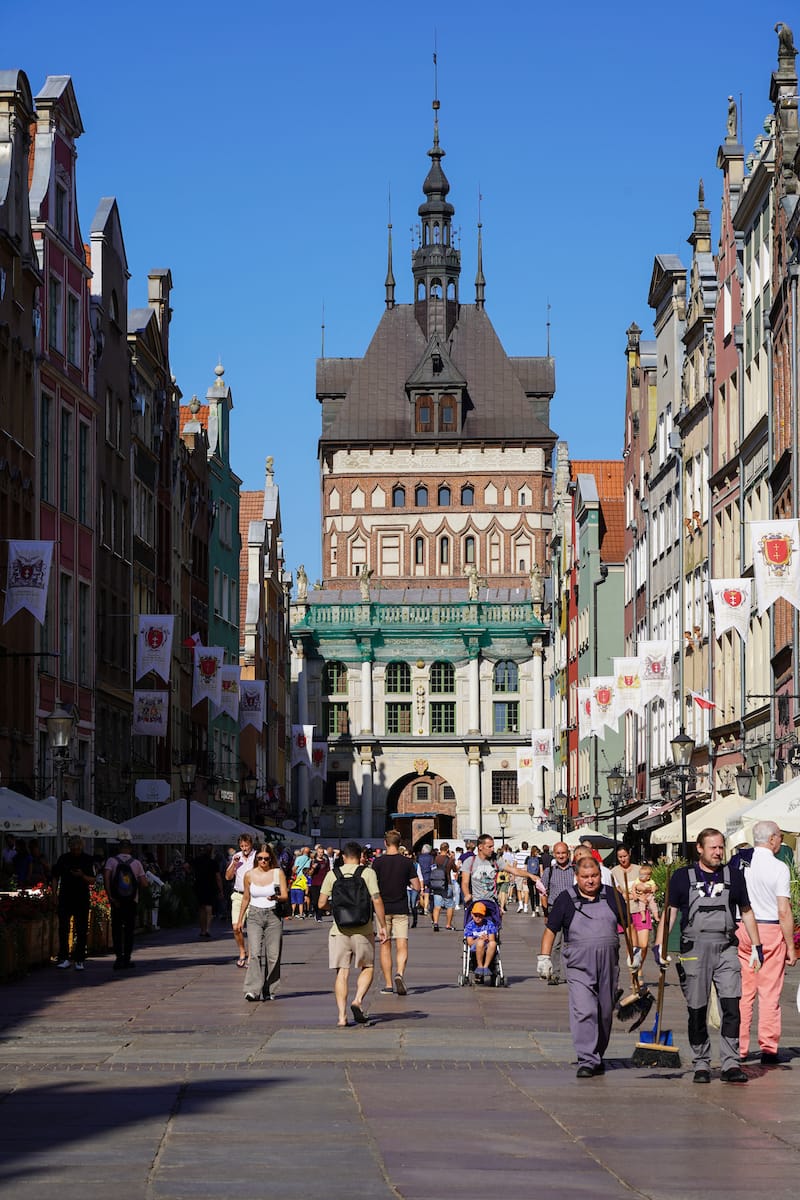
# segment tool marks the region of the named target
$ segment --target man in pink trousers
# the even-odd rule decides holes
[[[762,1066],[777,1065],[781,1026],[780,1001],[786,966],[795,964],[796,958],[793,935],[793,921],[790,903],[790,874],[788,866],[775,856],[783,838],[776,823],[769,821],[759,821],[753,827],[754,850],[751,863],[744,866],[747,888],[763,949],[764,961],[759,971],[748,969],[751,950],[751,941],[742,923],[738,927],[739,957],[742,967],[742,994],[740,1002],[740,1023],[739,1044],[740,1056],[743,1061],[748,1053],[754,1002],[757,995],[759,1004],[758,1037]]]

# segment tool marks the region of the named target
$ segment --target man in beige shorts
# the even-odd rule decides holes
[[[372,919],[360,924],[339,928],[334,912],[334,920],[329,935],[329,967],[336,972],[334,990],[338,1013],[337,1027],[346,1027],[348,1023],[346,1015],[350,968],[354,966],[359,971],[354,998],[350,1008],[356,1024],[368,1024],[368,1019],[363,1010],[364,1000],[373,980],[375,935]],[[373,912],[378,922],[378,937],[381,945],[387,940],[386,918],[376,876],[372,867],[360,867],[361,847],[357,842],[347,842],[342,851],[341,875],[349,879],[360,869],[361,879],[371,899]],[[333,890],[337,882],[337,868],[325,876],[320,890],[319,907],[322,912],[333,906],[331,900]]]

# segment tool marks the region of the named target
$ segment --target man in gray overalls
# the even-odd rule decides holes
[[[707,828],[699,834],[697,842],[698,863],[678,869],[670,880],[668,902],[662,915],[656,940],[656,959],[662,971],[666,969],[670,959],[661,960],[659,952],[665,918],[671,931],[679,910],[681,914],[680,956],[676,964],[682,991],[688,1007],[688,1036],[693,1055],[695,1084],[711,1083],[711,1049],[707,1023],[707,1012],[712,984],[716,986],[721,1012],[720,1040],[721,1080],[730,1083],[747,1083],[749,1078],[739,1065],[739,1001],[741,994],[741,973],[736,935],[736,909],[741,910],[742,920],[753,945],[748,968],[757,971],[763,961],[763,953],[745,882],[744,872],[723,865],[725,850],[724,836],[717,829]]]
[[[552,973],[551,952],[557,933],[563,933],[564,944],[562,952],[568,988],[570,1028],[578,1059],[577,1078],[586,1078],[604,1074],[603,1056],[610,1038],[618,980],[619,937],[617,932],[619,916],[614,890],[602,884],[599,864],[588,856],[578,862],[574,886],[561,892],[549,909],[536,970],[541,978],[549,978]],[[624,919],[626,919],[625,902],[620,896]]]

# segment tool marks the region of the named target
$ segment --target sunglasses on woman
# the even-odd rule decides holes
[[[271,861],[269,857],[267,856],[258,856],[260,857],[256,857],[255,861],[258,862],[269,862]]]

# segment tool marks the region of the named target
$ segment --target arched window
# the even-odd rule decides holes
[[[452,663],[444,661],[437,661],[432,664],[430,672],[430,689],[432,694],[449,694],[455,692],[455,669]]]
[[[425,541],[423,537],[416,537],[414,540],[414,560],[416,565],[420,565],[424,564],[425,558]]]
[[[416,432],[421,432],[425,433],[433,431],[433,403],[431,395],[421,395],[416,400],[416,413],[415,426]]]
[[[425,287],[424,282],[420,281],[417,286],[416,293],[416,297],[417,301],[423,301],[425,297]]]
[[[474,487],[470,484],[465,484],[461,490],[461,504],[465,506],[470,506],[474,504]]]
[[[434,244],[440,244],[440,227],[437,221],[433,227],[433,240]]]
[[[455,284],[454,280],[448,280],[447,289],[447,299],[451,301],[455,301]]]
[[[432,299],[442,299],[442,286],[441,279],[435,278],[431,280],[429,296]]]
[[[385,681],[385,692],[392,694],[400,694],[411,693],[411,675],[409,663],[400,661],[387,663]]]
[[[333,661],[325,663],[323,685],[325,693],[329,695],[334,694],[346,694],[348,689],[347,684],[347,668],[345,664],[337,661]]]
[[[441,396],[439,403],[439,427],[441,432],[456,432],[456,397],[447,393]]]
[[[426,507],[428,504],[428,488],[424,485],[417,485],[415,492],[415,505],[418,507]]]
[[[476,555],[475,540],[474,536],[470,535],[464,539],[464,561],[468,564],[474,564],[476,561]]]
[[[502,693],[517,692],[519,688],[519,680],[517,664],[511,660],[501,660],[495,664],[493,676],[493,691]]]
[[[405,506],[405,489],[400,485],[396,485],[392,491],[392,506],[396,508],[403,507]]]
[[[439,559],[440,565],[445,566],[449,565],[450,559],[450,542],[448,537],[442,537],[439,544]]]
[[[441,485],[438,489],[438,505],[442,507],[451,505],[451,490],[449,486],[445,485]]]

